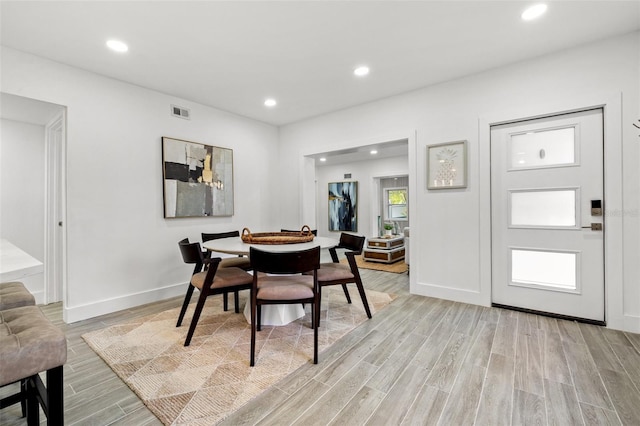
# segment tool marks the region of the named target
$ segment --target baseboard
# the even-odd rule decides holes
[[[163,300],[173,297],[184,295],[186,290],[187,283],[179,283],[173,285],[138,293],[129,294],[114,298],[83,305],[75,306],[68,306],[63,309],[63,321],[66,323],[72,323],[99,316],[138,306],[145,304]]]
[[[34,297],[36,305],[39,305],[44,304],[44,291],[31,291],[31,293]]]
[[[458,302],[484,306],[490,306],[490,304],[484,300],[483,296],[479,291],[475,291],[448,287],[427,283],[411,283],[410,290],[411,294],[433,297]]]

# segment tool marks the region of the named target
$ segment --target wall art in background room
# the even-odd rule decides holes
[[[457,141],[427,146],[427,188],[431,190],[438,189],[444,189],[467,188],[467,141]]]
[[[357,231],[357,182],[338,182],[334,183],[329,183],[328,188],[329,231]]]
[[[165,137],[162,136],[164,189],[164,218],[222,216],[232,216],[234,212],[233,171],[233,150],[199,143]]]

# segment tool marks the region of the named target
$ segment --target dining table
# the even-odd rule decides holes
[[[312,241],[299,243],[273,244],[263,244],[247,243],[243,241],[241,237],[233,237],[210,240],[203,243],[202,247],[212,252],[233,255],[249,255],[250,249],[252,247],[265,251],[278,253],[304,250],[320,246],[321,249],[328,249],[337,246],[339,241],[333,238],[316,236]],[[302,304],[286,304],[282,305],[268,305],[262,306],[262,312],[261,325],[281,326],[288,324],[300,318],[304,317],[305,313]],[[250,324],[251,321],[251,312],[250,303],[246,303],[243,312],[245,317]]]

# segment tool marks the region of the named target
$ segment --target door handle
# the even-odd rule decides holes
[[[602,231],[603,229],[603,224],[601,223],[592,223],[588,226],[582,226],[583,229],[590,229],[594,231]]]

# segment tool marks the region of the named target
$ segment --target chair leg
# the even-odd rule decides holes
[[[357,276],[355,282],[359,292],[364,308],[369,319],[372,318],[371,312],[368,303],[366,295],[361,279],[360,280]]]
[[[352,303],[351,300],[350,295],[348,291],[347,286],[346,284],[342,284],[342,287],[348,303],[350,304]]]
[[[228,311],[228,292],[224,292],[223,295],[223,309],[225,312]]]
[[[313,307],[313,303],[312,306],[312,328],[316,326],[320,328],[320,310],[318,310],[314,311]],[[318,298],[321,302],[322,294],[322,286],[318,284]]]
[[[25,379],[21,379],[20,382],[20,390],[22,397],[20,402],[21,406],[22,417],[26,417],[27,413],[27,380]]]
[[[257,331],[261,331],[261,316],[262,318],[261,311],[261,305],[257,305],[257,316],[256,320],[257,326]]]
[[[240,313],[239,304],[239,291],[235,290],[237,291],[234,291],[234,304],[235,312],[236,314]]]
[[[177,327],[181,326],[181,324],[185,315],[187,309],[194,290],[194,287],[190,284],[189,284],[181,310],[179,316],[176,326]]]
[[[38,392],[37,388],[36,379],[35,377],[31,377],[27,379],[27,399],[26,403],[27,411],[27,426],[35,426],[39,425],[39,405],[37,396]]]
[[[184,345],[185,347],[190,345],[191,340],[193,335],[204,305],[209,293],[209,289],[203,288],[201,291],[189,329]]]
[[[250,298],[251,300],[251,341],[250,366],[255,366],[255,346],[256,330],[257,326],[256,323],[256,312],[257,308],[256,303],[257,303],[254,295],[252,290]]]
[[[320,304],[320,300],[317,296],[312,307],[312,313],[318,318],[314,325],[314,364],[318,364],[318,334],[319,318]]]
[[[64,425],[64,408],[63,385],[63,366],[59,366],[54,368],[47,370],[46,375],[47,384],[46,388],[47,398],[47,423],[54,425]]]

